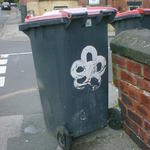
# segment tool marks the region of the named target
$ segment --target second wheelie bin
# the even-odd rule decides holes
[[[72,139],[76,138],[91,132],[97,129],[103,128],[107,126],[109,113],[108,108],[108,47],[107,24],[112,21],[116,13],[116,10],[112,8],[98,7],[90,7],[86,8],[81,8],[67,9],[49,12],[41,16],[27,18],[25,23],[19,26],[20,30],[26,33],[30,37],[38,85],[45,119],[47,127],[56,135],[59,144],[63,149],[70,150]],[[110,115],[109,123],[115,128],[113,123],[119,120],[120,116],[114,117],[114,110]],[[120,127],[120,123],[116,124]]]
[[[135,28],[140,29],[145,28],[150,29],[150,9],[138,8],[138,9],[130,11],[128,11],[121,13],[117,13],[117,14],[113,22],[112,23],[112,24],[115,29],[115,31],[116,35],[123,31],[130,29],[137,29]]]

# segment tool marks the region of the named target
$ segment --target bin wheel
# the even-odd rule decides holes
[[[68,131],[63,127],[61,127],[57,129],[57,133],[56,137],[57,135],[57,140],[60,147],[64,150],[70,150],[72,144],[72,140],[71,136],[70,136]]]
[[[115,130],[120,130],[121,129],[123,124],[123,120],[120,112],[118,109],[110,108],[108,111],[108,117],[109,117],[108,121],[109,127],[110,127]]]

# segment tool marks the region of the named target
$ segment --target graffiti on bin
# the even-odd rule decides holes
[[[97,50],[92,46],[86,46],[83,50],[81,54],[81,59],[74,62],[73,63],[71,67],[71,75],[74,79],[74,86],[76,89],[80,89],[80,90],[84,89],[87,85],[89,85],[93,91],[98,89],[100,87],[101,83],[101,77],[104,73],[106,68],[106,61],[105,57],[104,57],[100,55],[98,57],[97,52]]]

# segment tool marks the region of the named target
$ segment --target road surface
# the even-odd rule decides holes
[[[19,17],[19,12],[17,9],[13,9],[10,11],[0,11],[0,150],[60,150],[57,143],[56,139],[49,133],[45,127],[38,90],[36,82],[35,72],[33,62],[31,49],[29,39],[22,33],[18,31]],[[126,150],[127,147],[130,150],[139,150],[136,146],[123,131],[115,131],[109,128],[105,128],[94,133],[86,137],[87,138],[82,140],[78,140],[74,144],[72,150],[99,150],[101,147],[101,150]],[[110,89],[111,93],[111,100],[116,98],[115,91],[116,89],[111,85]],[[111,62],[108,67],[111,71]],[[110,72],[110,76],[109,81],[112,75]],[[110,53],[109,54],[109,58],[111,58]]]

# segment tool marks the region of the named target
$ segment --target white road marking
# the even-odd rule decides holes
[[[4,87],[5,81],[5,77],[0,77],[0,87]]]
[[[3,95],[0,95],[0,100],[3,100],[10,97],[22,94],[36,92],[34,91],[38,91],[38,88],[34,88],[36,87],[28,89],[26,89],[17,91]]]
[[[32,52],[26,52],[22,53],[12,53],[8,54],[9,56],[20,55],[25,55],[32,54]]]
[[[23,116],[21,115],[16,115],[14,116],[6,116],[0,117],[0,150],[7,150],[7,140],[8,138],[19,137],[21,133],[21,128],[23,120]]]
[[[8,59],[8,54],[4,54],[0,55],[0,74],[5,74],[6,72],[6,66],[8,61],[7,57]],[[5,76],[3,75],[4,76],[0,76],[0,87],[4,87],[5,83]]]
[[[8,60],[7,58],[10,56],[23,55],[33,54],[31,53],[33,52],[24,52],[22,53],[14,53],[4,54],[0,54],[0,74],[5,74],[6,72],[6,66],[5,65],[7,64]],[[3,76],[1,77],[0,78],[0,87],[4,87],[5,83],[5,77]]]
[[[8,61],[7,59],[0,59],[0,65],[6,65]]]
[[[6,72],[6,66],[0,66],[0,74],[5,74]]]
[[[8,54],[2,54],[1,53],[0,58],[8,58]]]
[[[5,58],[5,57],[7,58],[8,56],[15,56],[15,55],[28,55],[28,54],[32,54],[32,52],[23,52],[23,53],[8,53],[8,54],[0,54],[0,58]],[[6,56],[7,56],[7,57]]]

